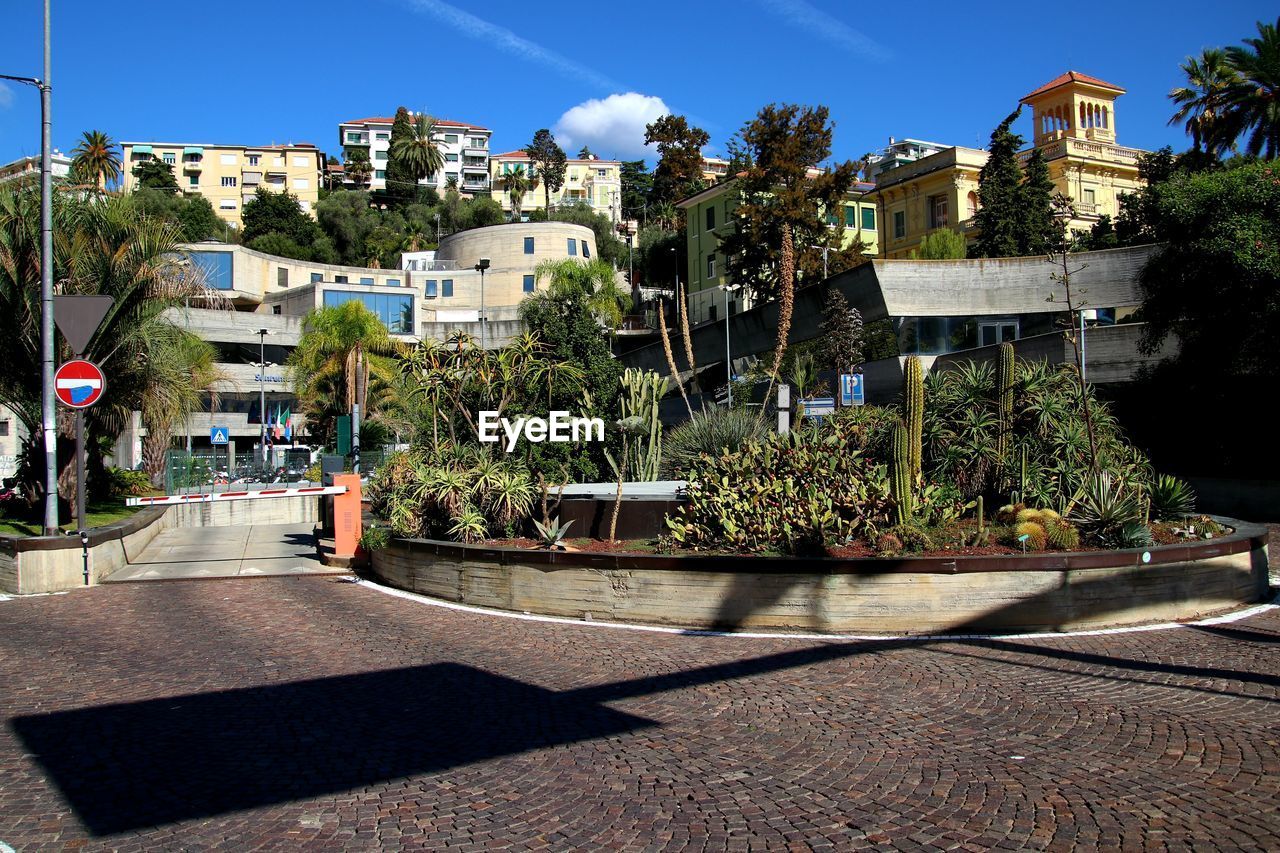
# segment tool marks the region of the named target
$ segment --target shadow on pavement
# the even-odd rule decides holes
[[[585,695],[550,691],[462,665],[448,663],[90,708],[15,718],[11,726],[55,782],[86,828],[98,837],[355,788],[549,746],[616,735],[656,725],[652,721],[605,708]]]

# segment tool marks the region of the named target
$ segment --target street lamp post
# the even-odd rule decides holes
[[[490,266],[490,259],[482,257],[474,268],[480,272],[480,306],[479,319],[481,330],[481,337],[482,349],[487,349],[487,319],[485,313],[485,272]]]
[[[832,248],[828,246],[820,246],[811,244],[811,248],[819,249],[823,255],[823,279],[825,280],[828,276],[828,255]]]
[[[45,499],[43,531],[46,535],[55,535],[58,529],[56,439],[56,404],[54,393],[53,258],[52,245],[51,95],[50,2],[44,1],[43,79],[5,75],[0,78],[32,86],[39,90],[41,103],[41,298],[41,402],[43,445],[45,452]]]
[[[267,447],[267,434],[265,400],[265,372],[266,368],[265,353],[265,336],[270,332],[266,329],[259,329],[260,341],[259,381],[260,389],[260,420],[261,426],[260,437],[264,470],[269,467],[269,451]]]

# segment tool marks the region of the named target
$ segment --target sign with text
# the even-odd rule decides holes
[[[835,399],[831,397],[825,397],[821,398],[811,398],[803,400],[804,414],[807,417],[820,417],[833,414],[835,409]]]

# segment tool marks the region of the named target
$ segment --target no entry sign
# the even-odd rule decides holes
[[[84,360],[76,359],[65,363],[59,367],[55,375],[55,392],[59,401],[71,408],[82,409],[91,406],[100,399],[105,385],[104,377],[97,365]]]

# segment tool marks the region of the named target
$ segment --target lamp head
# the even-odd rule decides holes
[[[488,257],[483,257],[479,259],[479,262],[475,266],[476,271],[480,271],[487,270],[490,266],[491,261]]]

